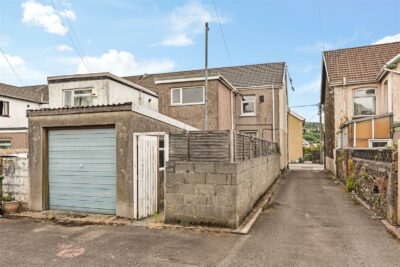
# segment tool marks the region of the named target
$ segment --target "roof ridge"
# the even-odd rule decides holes
[[[216,67],[208,68],[208,70],[224,69],[233,68],[243,67],[254,66],[267,65],[271,65],[286,64],[286,62],[282,61],[280,62],[276,62],[262,63],[248,64],[242,65],[238,65],[223,67]],[[201,68],[194,68],[196,69],[179,70],[181,71],[178,70],[170,72],[149,73],[148,74],[144,73],[145,74],[134,75],[124,76],[121,78],[136,77],[147,75],[155,75],[170,74],[186,72],[199,71],[203,69]]]
[[[363,48],[371,47],[382,46],[388,46],[394,44],[400,44],[400,41],[396,41],[396,42],[383,43],[379,44],[374,44],[358,46],[350,47],[346,48],[342,48],[331,50],[327,50],[323,51],[324,55],[326,52],[332,52],[345,50],[349,50]]]

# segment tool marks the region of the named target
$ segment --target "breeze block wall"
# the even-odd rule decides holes
[[[189,133],[189,138],[196,138],[205,144],[210,144],[207,139],[214,140],[218,137],[219,142],[208,149],[207,145],[195,146],[180,134],[170,136],[170,160],[167,164],[165,182],[165,222],[170,223],[204,225],[237,228],[240,224],[252,210],[257,201],[263,196],[280,175],[280,155],[275,145],[263,146],[259,140],[248,141],[244,146],[247,152],[238,149],[234,150],[230,141],[223,133],[219,132],[217,137],[215,133]],[[229,146],[234,152],[235,161],[229,157]],[[199,156],[201,151],[205,157]],[[221,150],[219,154],[216,146]],[[239,147],[244,147],[242,142]]]

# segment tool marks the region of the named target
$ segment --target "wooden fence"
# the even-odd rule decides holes
[[[279,153],[278,145],[269,141],[232,131],[192,131],[194,132],[189,132],[174,134],[170,134],[169,139],[169,161],[184,161],[207,162],[231,162],[244,160],[257,157],[270,155],[274,153]]]

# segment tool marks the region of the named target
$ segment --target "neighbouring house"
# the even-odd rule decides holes
[[[335,150],[341,148],[369,148],[384,147],[398,142],[400,126],[400,109],[398,103],[400,103],[400,42],[373,45],[328,51],[323,52],[321,90],[321,102],[323,106],[325,127],[324,132],[324,145],[326,168],[331,172],[335,173]]]
[[[294,110],[289,110],[288,113],[288,143],[289,161],[292,162],[299,162],[299,159],[304,159],[303,152],[303,130],[305,119],[298,114],[293,111]]]
[[[158,108],[158,95],[150,90],[109,73],[95,73],[52,77],[48,77],[49,107],[26,111],[29,122],[29,208],[36,211],[49,210],[56,210],[110,214],[128,218],[142,218],[155,213],[163,206],[164,178],[165,162],[168,156],[168,133],[196,130],[195,128],[157,112]]]
[[[28,120],[26,116],[26,111],[29,109],[37,109],[46,105],[48,100],[47,85],[27,86],[19,87],[6,84],[0,83],[0,155],[19,152],[25,152],[28,147]]]
[[[155,74],[147,74],[136,76],[123,77],[126,79],[150,89],[159,94],[159,112],[200,129],[205,129],[205,101],[208,100],[208,130],[236,130],[246,134],[266,139],[279,144],[281,153],[280,169],[286,169],[288,162],[287,135],[287,109],[288,103],[286,73],[286,63],[271,63],[247,65],[230,67],[212,68],[208,70],[208,93],[206,97],[204,85],[205,81],[204,69]]]

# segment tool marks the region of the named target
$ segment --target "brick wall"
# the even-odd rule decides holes
[[[279,161],[279,153],[274,154],[232,163],[224,162],[168,162],[166,176],[166,190],[165,199],[166,205],[165,210],[166,222],[170,223],[199,224],[237,228],[251,210],[256,202],[269,188],[280,174]]]

